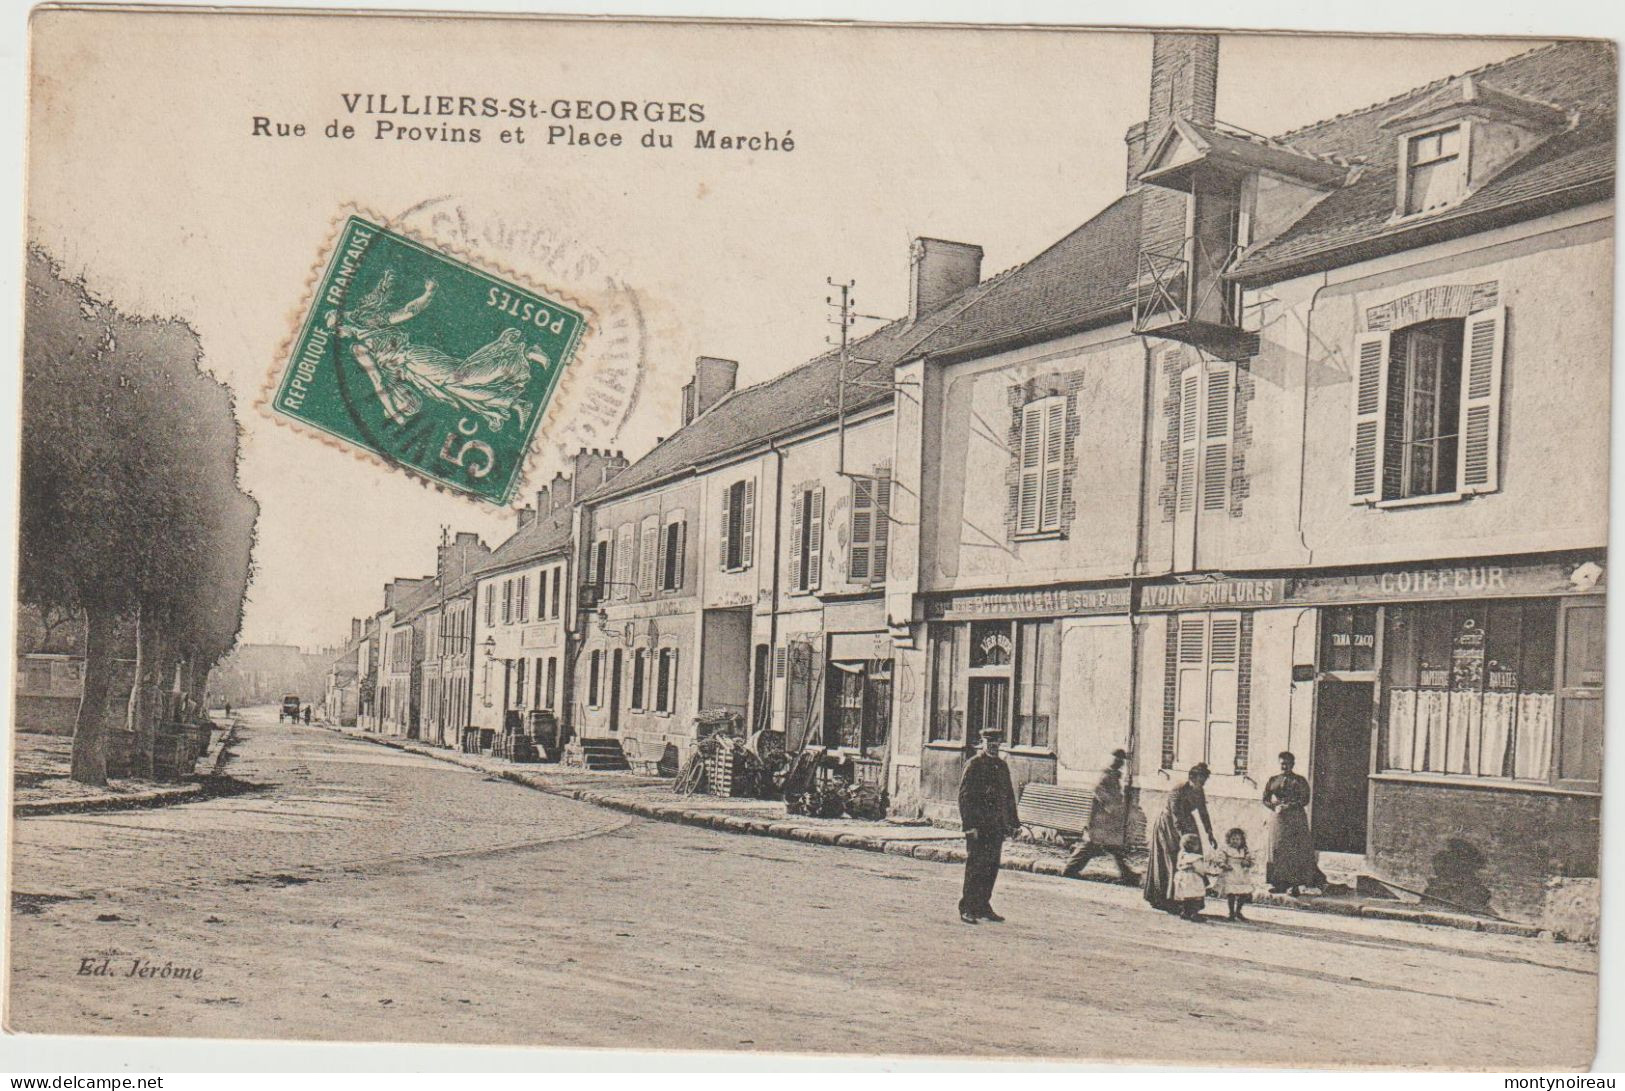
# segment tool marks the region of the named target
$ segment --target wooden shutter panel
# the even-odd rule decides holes
[[[1492,492],[1498,489],[1499,435],[1505,328],[1505,310],[1498,307],[1469,316],[1465,321],[1457,467],[1457,490],[1464,493]]]
[[[790,548],[788,569],[790,588],[795,591],[804,589],[801,582],[802,532],[803,518],[806,493],[802,490],[794,494],[790,515]]]
[[[641,531],[638,577],[637,581],[639,594],[645,596],[653,595],[655,588],[655,575],[659,541],[659,524],[657,518],[646,519]]]
[[[1177,615],[1176,679],[1177,693],[1176,717],[1174,737],[1176,766],[1183,768],[1204,759],[1207,710],[1207,616],[1202,614]]]
[[[1386,416],[1390,347],[1390,333],[1380,332],[1361,336],[1357,344],[1351,443],[1352,463],[1351,503],[1366,503],[1382,499],[1383,463],[1386,440]]]
[[[753,555],[755,516],[754,508],[756,483],[753,479],[747,479],[744,484],[741,518],[741,567],[749,567],[753,562]]]
[[[810,523],[808,535],[808,590],[815,590],[821,586],[822,551],[822,539],[824,515],[824,490],[821,486],[812,490],[812,497],[810,509]]]
[[[630,522],[619,526],[617,534],[616,578],[619,584],[615,589],[617,598],[624,599],[631,597],[631,585],[637,580],[637,571],[635,567],[635,547],[636,529]]]
[[[1047,399],[1043,408],[1044,422],[1044,435],[1040,529],[1044,531],[1057,531],[1060,526],[1060,518],[1065,438],[1065,400],[1062,396]]]
[[[1023,409],[1018,468],[1019,474],[1017,513],[1017,532],[1025,534],[1038,532],[1040,522],[1040,503],[1042,487],[1042,443],[1043,421],[1040,402],[1027,404]]]
[[[1179,467],[1178,474],[1178,512],[1187,513],[1194,511],[1199,443],[1198,434],[1200,391],[1199,365],[1191,365],[1180,377]]]
[[[858,476],[851,479],[851,501],[848,581],[865,584],[870,578],[871,568],[871,551],[874,528],[874,479]]]
[[[729,564],[730,513],[733,490],[731,486],[722,490],[721,505],[721,513],[719,525],[719,567],[724,570],[728,570]]]
[[[1239,694],[1239,669],[1241,658],[1241,619],[1239,614],[1212,614],[1209,627],[1209,652],[1207,672],[1206,753],[1203,760],[1216,761],[1222,756],[1233,763],[1236,746],[1236,729]]]
[[[677,523],[675,547],[675,553],[673,569],[674,573],[672,589],[677,590],[683,588],[686,558],[686,518]]]
[[[879,470],[875,479],[875,508],[870,580],[872,584],[884,583],[887,577],[890,520],[889,515],[892,487],[891,471],[888,467]]]
[[[1206,378],[1206,406],[1202,456],[1202,510],[1207,511],[1223,511],[1227,507],[1230,470],[1230,451],[1234,387],[1232,366],[1222,363],[1208,371]]]

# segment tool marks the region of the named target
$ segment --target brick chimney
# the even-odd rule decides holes
[[[938,309],[951,299],[980,282],[983,251],[979,246],[927,237],[916,237],[910,246],[909,323],[914,322]]]
[[[523,529],[532,523],[536,517],[536,511],[532,506],[527,505],[518,510],[518,529]]]
[[[359,618],[352,618],[350,625],[350,642],[354,643],[359,641],[362,635],[363,629],[363,621]]]
[[[682,390],[682,425],[687,425],[734,389],[737,376],[738,362],[727,359],[702,356],[696,359],[694,376]]]
[[[535,493],[535,506],[538,518],[545,518],[553,511],[549,487],[544,486]]]
[[[1125,136],[1127,148],[1126,189],[1131,192],[1139,187],[1137,177],[1173,118],[1181,117],[1203,125],[1214,123],[1219,45],[1218,36],[1209,34],[1153,34],[1152,59],[1147,119],[1130,127]]]
[[[621,451],[616,451],[581,448],[574,458],[571,477],[571,504],[580,496],[585,496],[626,467],[628,463]]]

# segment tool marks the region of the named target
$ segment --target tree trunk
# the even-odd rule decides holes
[[[156,709],[155,692],[158,686],[160,630],[155,617],[143,607],[137,610],[136,635],[136,669],[132,683],[126,727],[134,733],[133,746],[132,775],[150,780],[154,773],[155,726]]]
[[[76,719],[72,750],[71,778],[77,782],[94,786],[106,786],[105,719],[113,665],[112,646],[116,629],[116,616],[107,612],[86,610],[85,662],[82,696]]]

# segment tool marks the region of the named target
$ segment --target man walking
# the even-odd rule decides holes
[[[1089,860],[1100,854],[1110,855],[1116,863],[1120,881],[1126,885],[1139,885],[1141,878],[1131,867],[1125,859],[1127,826],[1127,803],[1122,781],[1122,770],[1128,756],[1122,748],[1112,751],[1112,761],[1095,786],[1088,830],[1070,854],[1063,871],[1064,877],[1079,878]]]
[[[975,924],[982,920],[1001,922],[1005,919],[993,910],[990,900],[1000,866],[1003,839],[1018,828],[1015,794],[1008,766],[999,755],[1001,731],[986,728],[980,735],[981,748],[964,767],[958,797],[962,828],[966,838],[967,852],[962,895],[959,904],[960,919],[967,924]]]

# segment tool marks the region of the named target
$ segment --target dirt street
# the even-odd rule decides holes
[[[956,918],[959,869],[919,860],[648,822],[311,728],[275,724],[272,710],[253,710],[228,771],[255,790],[160,810],[17,820],[9,1028],[29,1032],[489,1043],[547,1046],[950,1054],[1221,1063],[1440,1065],[1456,1068],[1555,1068],[1584,1066],[1594,1049],[1595,953],[1549,942],[1257,908],[1253,925],[1191,925],[1149,910],[1132,889],[1004,873],[994,901],[1009,923],[966,926]]]

